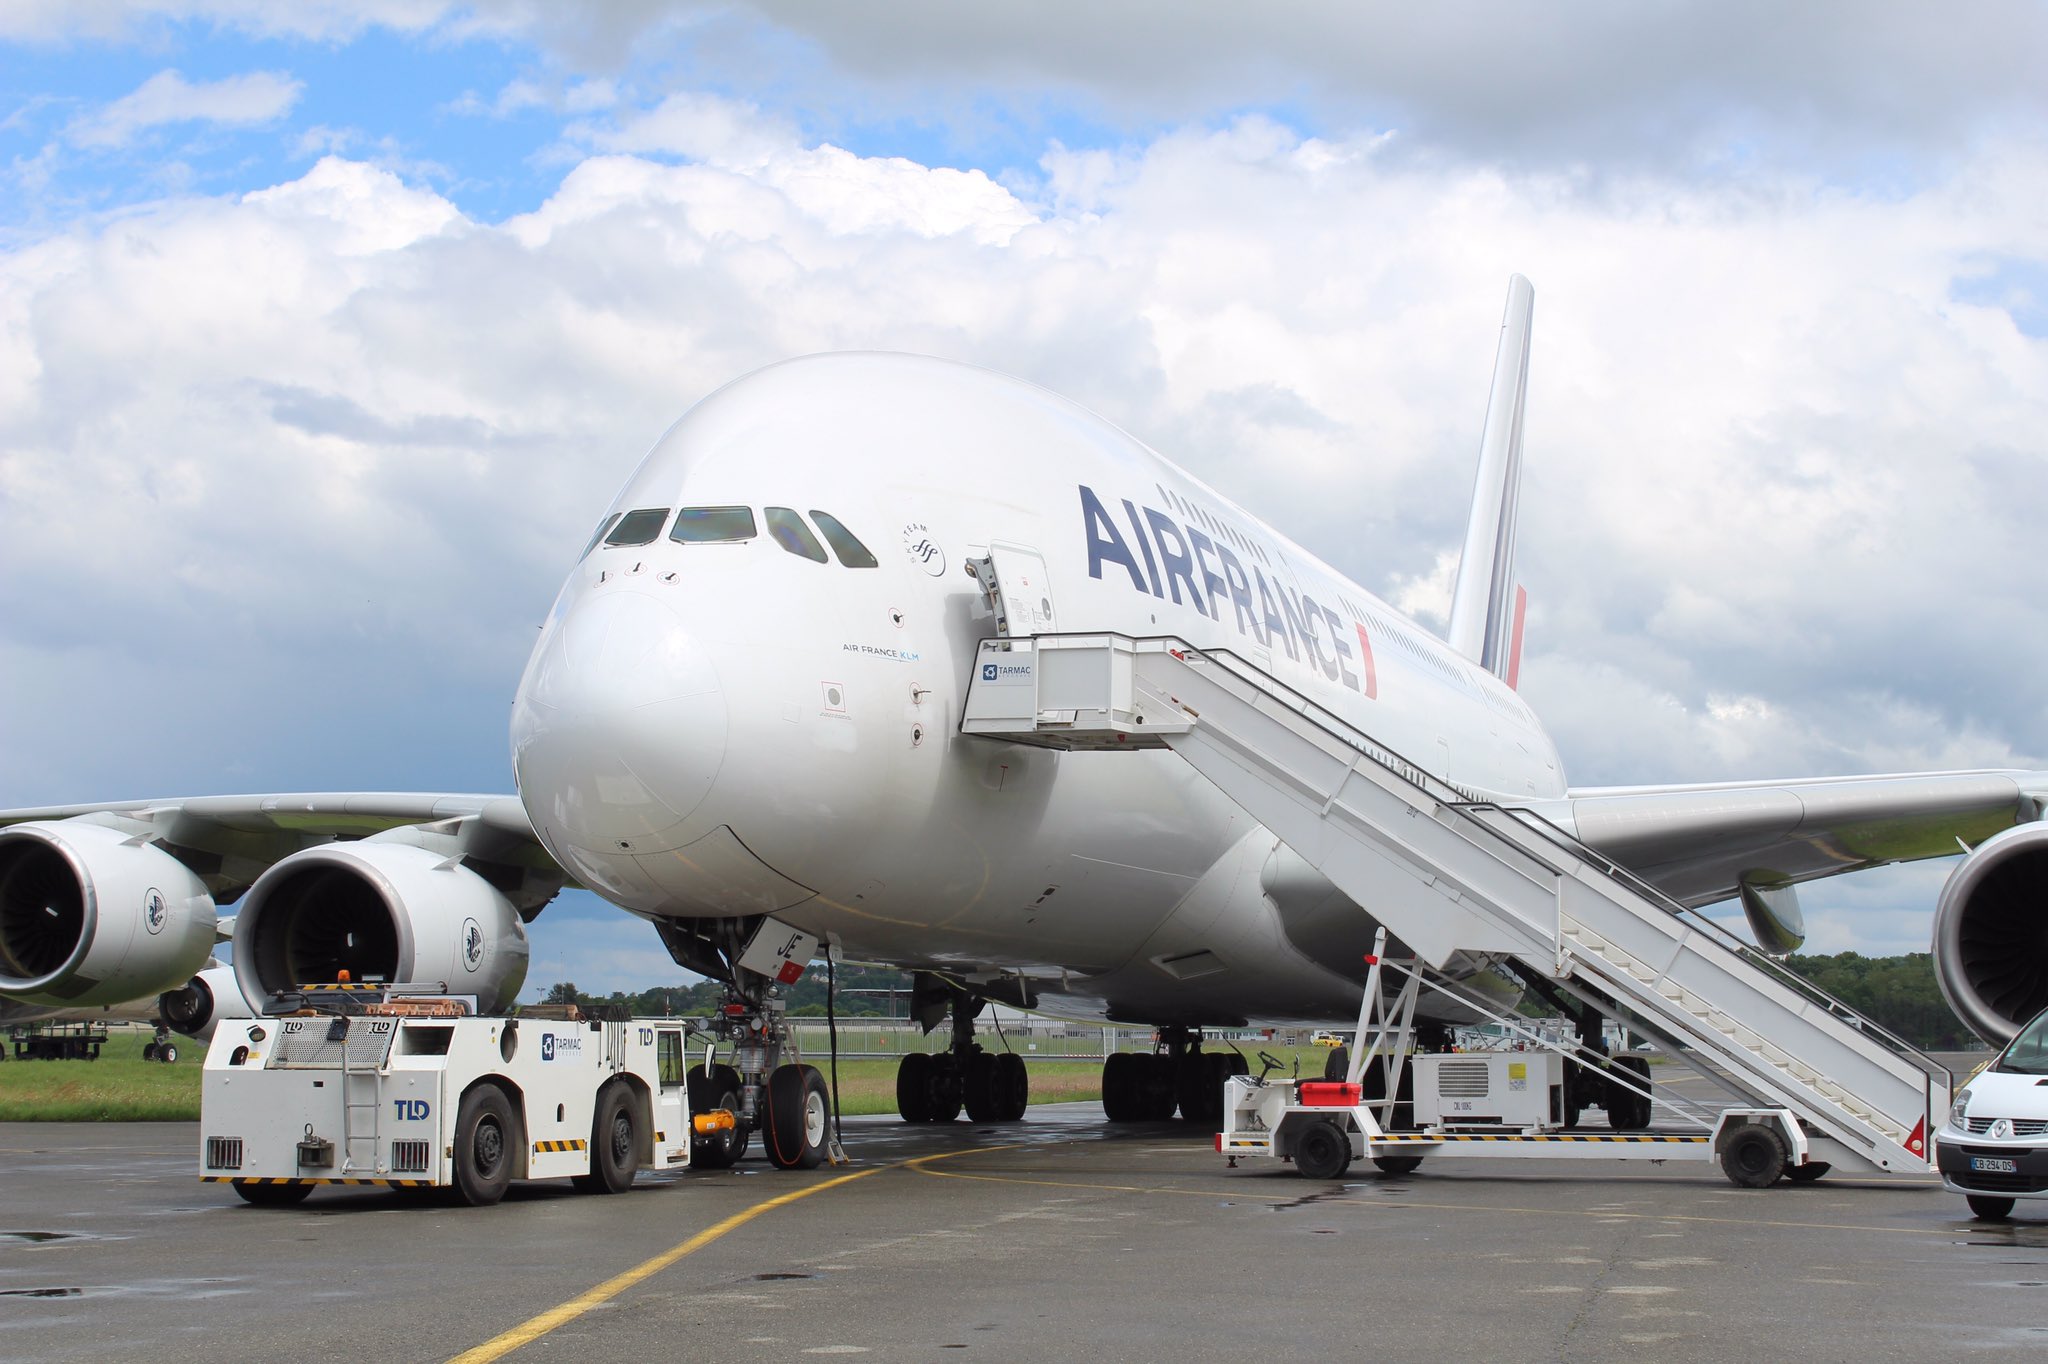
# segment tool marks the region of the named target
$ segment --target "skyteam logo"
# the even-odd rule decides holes
[[[144,903],[145,925],[148,932],[152,935],[160,934],[167,922],[168,916],[167,904],[160,890],[152,888],[145,892]]]
[[[999,670],[997,665],[993,663],[987,663],[982,666],[982,681],[992,682],[997,680]]]
[[[904,526],[901,537],[903,546],[909,558],[928,575],[938,577],[946,573],[946,556],[927,525],[917,522]]]

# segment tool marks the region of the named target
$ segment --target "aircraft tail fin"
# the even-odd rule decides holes
[[[1448,643],[1514,687],[1518,681],[1525,594],[1514,581],[1514,558],[1519,500],[1523,423],[1533,308],[1533,287],[1519,274],[1511,276],[1465,541],[1453,593]]]

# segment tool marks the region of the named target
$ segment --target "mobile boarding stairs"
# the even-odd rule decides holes
[[[1461,953],[1495,954],[1685,1056],[1745,1103],[1691,1120],[1696,1131],[1659,1153],[1653,1136],[1583,1154],[1682,1157],[1681,1141],[1736,1174],[1727,1146],[1756,1127],[1779,1130],[1784,1165],[1853,1170],[1928,1171],[1930,1133],[1951,1102],[1947,1069],[1539,817],[1463,794],[1242,659],[1170,639],[1136,639],[1112,634],[1049,634],[983,640],[962,716],[962,732],[1044,747],[1087,751],[1171,748],[1371,914],[1413,952],[1419,977]],[[1375,1106],[1349,1090],[1349,1155],[1567,1154],[1534,1146],[1501,1148],[1501,1133],[1460,1133],[1455,1120],[1390,1140],[1394,1088]],[[1240,1116],[1268,1130],[1259,1154],[1294,1155],[1278,1120],[1299,1123],[1301,1108],[1336,1101],[1309,1084],[1261,1118],[1247,1112],[1248,1080],[1232,1080],[1225,1137]],[[1355,1085],[1368,1055],[1398,1033],[1385,1012],[1370,1048],[1366,1026],[1381,986],[1376,962],[1347,1079]],[[1523,1134],[1556,1141],[1539,1122]]]

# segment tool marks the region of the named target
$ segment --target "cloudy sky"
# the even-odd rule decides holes
[[[2048,763],[2048,633],[2036,529],[2048,490],[2048,12],[2028,4],[1531,3],[1359,4],[910,0],[878,6],[640,0],[566,7],[533,0],[8,0],[0,32],[0,806],[256,789],[506,790],[509,692],[556,584],[616,486],[669,421],[727,378],[795,353],[874,346],[951,356],[1022,375],[1087,403],[1260,512],[1384,597],[1439,625],[1464,514],[1507,274],[1525,272],[1538,290],[1520,565],[1533,602],[1524,691],[1552,725],[1575,785]],[[1810,887],[1815,949],[1920,950],[1941,864]],[[567,902],[537,924],[535,984],[646,985],[669,976],[643,927]]]

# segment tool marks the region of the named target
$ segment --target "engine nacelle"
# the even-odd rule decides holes
[[[233,964],[242,995],[259,1010],[277,991],[338,981],[343,971],[356,983],[443,983],[450,993],[477,996],[480,1009],[493,1012],[509,1005],[524,982],[530,952],[523,925],[509,899],[453,856],[405,843],[374,840],[312,847],[276,862],[253,885],[240,906],[234,930]]]
[[[172,1030],[203,1042],[209,1042],[217,1025],[226,1020],[245,1020],[254,1017],[254,1012],[242,995],[232,965],[220,964],[201,971],[179,989],[165,992],[158,999],[158,1014]]]
[[[0,830],[0,995],[27,1003],[78,1008],[120,1004],[181,985],[206,963],[216,941],[215,903],[202,880],[170,854],[117,829],[81,820],[22,823]]]
[[[1938,983],[1951,1008],[1966,1025],[1994,1047],[2008,1041],[2022,1025],[2048,1005],[2048,823],[2035,822],[2005,830],[1983,842],[1951,873],[1939,897],[1934,924],[1933,953]]]

